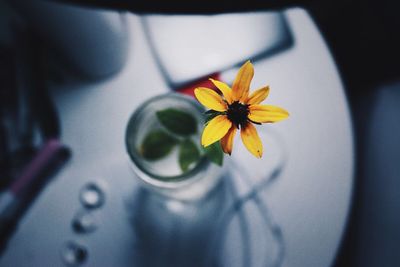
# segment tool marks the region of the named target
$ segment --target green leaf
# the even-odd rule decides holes
[[[140,153],[145,159],[150,160],[157,160],[162,158],[168,155],[176,144],[179,141],[164,131],[159,129],[157,129],[148,133],[144,139],[140,149]]]
[[[214,110],[209,110],[205,112],[206,117],[205,121],[205,125],[206,124],[211,120],[217,116],[223,114],[223,112],[219,112]]]
[[[220,142],[218,141],[204,148],[205,154],[208,159],[212,162],[220,166],[222,166],[223,162],[223,158],[224,154],[221,147]]]
[[[189,169],[190,165],[198,161],[200,157],[200,153],[196,145],[189,139],[185,139],[185,140],[181,142],[179,150],[179,164],[183,172],[185,172]]]
[[[157,117],[161,124],[174,134],[186,136],[197,133],[197,122],[194,116],[189,113],[173,108],[169,108],[164,110],[156,112]]]

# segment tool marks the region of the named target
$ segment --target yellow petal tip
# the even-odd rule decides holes
[[[251,152],[252,155],[259,159],[263,158],[262,157],[262,153],[263,155],[262,151],[258,150],[256,151]]]

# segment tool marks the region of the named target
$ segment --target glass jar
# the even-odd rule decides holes
[[[208,160],[205,156],[201,156],[199,160],[184,172],[180,170],[178,162],[178,149],[174,148],[166,158],[155,160],[146,160],[141,153],[141,146],[146,135],[151,131],[159,129],[166,130],[157,118],[157,112],[168,109],[172,109],[179,110],[191,115],[196,120],[197,126],[196,133],[189,138],[198,146],[198,150],[201,151],[200,142],[200,135],[204,124],[203,107],[190,97],[174,93],[169,93],[153,97],[138,107],[129,120],[125,136],[126,148],[132,163],[132,167],[136,175],[146,188],[150,190],[172,198],[183,200],[192,200],[201,199],[214,189],[221,179],[222,175],[222,168]],[[174,137],[179,140],[182,137],[176,136]]]

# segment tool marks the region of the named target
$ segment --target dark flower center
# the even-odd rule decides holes
[[[239,124],[242,128],[243,127],[247,124],[249,111],[248,105],[236,101],[229,105],[228,104],[227,116],[230,121],[238,128],[239,128]]]

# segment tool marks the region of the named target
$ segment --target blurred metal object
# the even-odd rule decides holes
[[[88,183],[80,190],[79,197],[80,202],[85,208],[92,209],[100,208],[105,202],[106,196],[104,190],[100,184],[93,182],[89,182],[91,183]]]
[[[97,229],[98,225],[97,217],[96,217],[94,212],[93,211],[83,210],[79,210],[73,218],[71,224],[71,226],[74,232],[80,234],[85,234],[94,232]]]
[[[210,16],[166,15],[151,15],[143,17],[143,23],[150,45],[167,80],[174,87],[179,86],[210,74],[231,68],[249,59],[257,59],[272,55],[289,47],[293,42],[283,14],[278,12],[261,12],[257,13],[227,14]]]
[[[83,264],[87,261],[89,255],[88,250],[85,246],[75,241],[67,241],[63,246],[60,253],[61,253],[61,258],[64,264],[68,266],[79,266]]]

